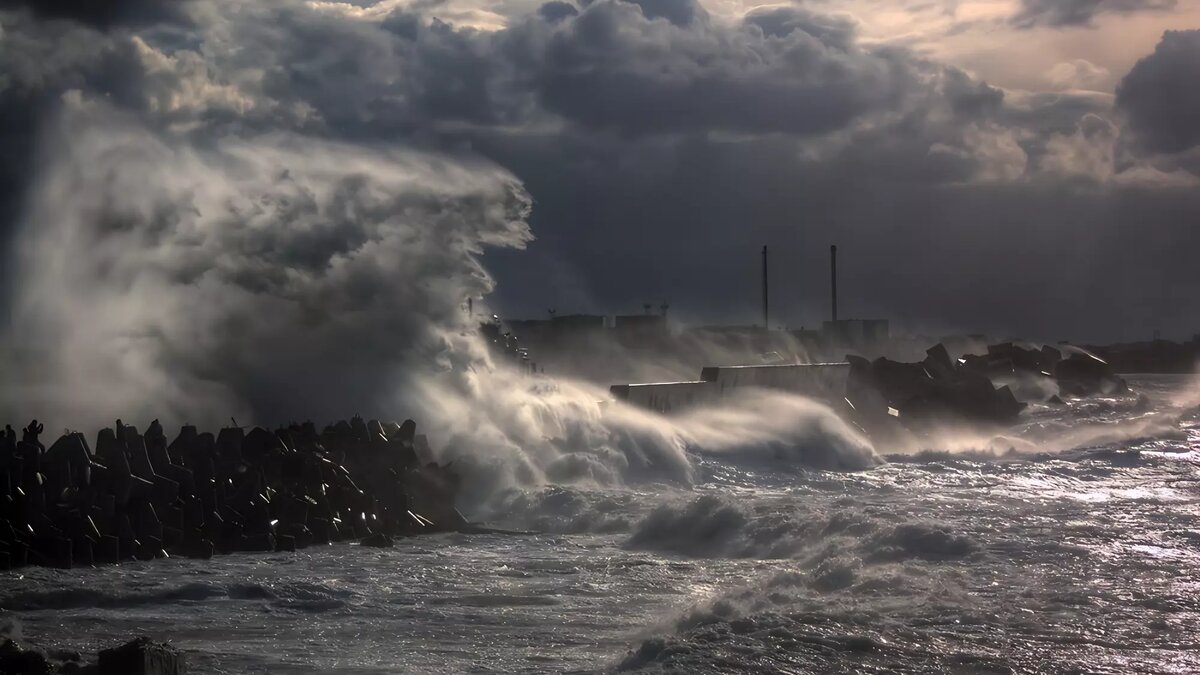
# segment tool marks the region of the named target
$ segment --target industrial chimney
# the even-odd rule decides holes
[[[831,285],[832,307],[832,321],[836,322],[838,318],[837,303],[838,299],[837,288],[837,245],[831,245],[830,249],[831,271]]]
[[[769,317],[768,264],[768,247],[764,245],[762,251],[762,301],[763,321],[764,329],[769,330]]]

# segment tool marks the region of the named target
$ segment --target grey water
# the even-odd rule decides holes
[[[902,456],[877,448],[890,462],[865,472],[820,472],[723,462],[712,456],[694,458],[703,478],[697,486],[614,488],[555,486],[505,493],[482,516],[495,525],[534,532],[514,535],[446,535],[402,540],[391,550],[340,544],[285,554],[224,556],[206,562],[174,559],[68,571],[28,568],[0,575],[0,623],[42,645],[91,652],[146,633],[184,649],[196,673],[600,672],[617,670],[689,672],[1200,673],[1200,413],[1183,377],[1147,376],[1129,380],[1146,398],[1075,401],[1064,407],[1031,406],[1019,427],[981,447],[934,448]]]

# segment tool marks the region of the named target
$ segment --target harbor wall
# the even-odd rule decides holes
[[[844,396],[850,367],[849,363],[825,363],[819,364],[762,365],[746,366],[717,366],[703,368],[701,376],[702,381],[715,383],[721,394],[736,388],[751,387],[778,389],[801,395],[828,400],[841,400]]]
[[[700,381],[685,381],[680,382],[624,384],[613,385],[609,390],[615,399],[624,401],[630,404],[664,414],[715,400],[719,397],[719,389],[715,383]]]
[[[829,402],[840,401],[844,396],[850,367],[848,363],[734,366],[703,367],[700,381],[624,384],[613,385],[609,390],[615,399],[658,412],[667,413],[720,399],[736,389],[751,387],[776,389]]]

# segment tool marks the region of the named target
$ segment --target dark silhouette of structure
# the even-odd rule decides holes
[[[836,323],[838,319],[838,304],[837,281],[837,245],[830,245],[831,277],[831,287],[832,309],[831,320]]]
[[[769,293],[768,270],[768,249],[765,244],[762,249],[762,302],[763,324],[764,329],[769,329]]]

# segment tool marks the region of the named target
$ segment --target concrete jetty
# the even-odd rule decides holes
[[[844,397],[851,364],[847,362],[834,363],[726,366],[706,367],[702,369],[701,380],[715,384],[721,394],[741,388],[752,387],[775,389],[827,401],[838,401]]]
[[[718,401],[743,388],[763,388],[783,391],[823,402],[871,436],[890,437],[900,428],[922,433],[946,422],[1001,426],[1013,423],[1027,403],[1018,399],[1010,385],[1032,380],[1049,384],[1067,396],[1128,395],[1128,386],[1104,360],[1077,348],[1067,354],[1048,345],[1037,348],[1004,343],[987,346],[987,354],[952,359],[945,345],[939,344],[926,350],[926,358],[919,362],[898,362],[882,357],[872,360],[848,354],[844,363],[724,366],[705,367],[696,381],[612,385],[610,392],[615,399],[663,414]],[[1063,403],[1057,394],[1049,402]]]
[[[850,363],[835,363],[731,366],[703,367],[700,380],[678,382],[619,384],[610,386],[610,392],[614,398],[637,406],[665,414],[721,399],[739,389],[754,387],[780,390],[835,404],[844,398],[850,369]]]

